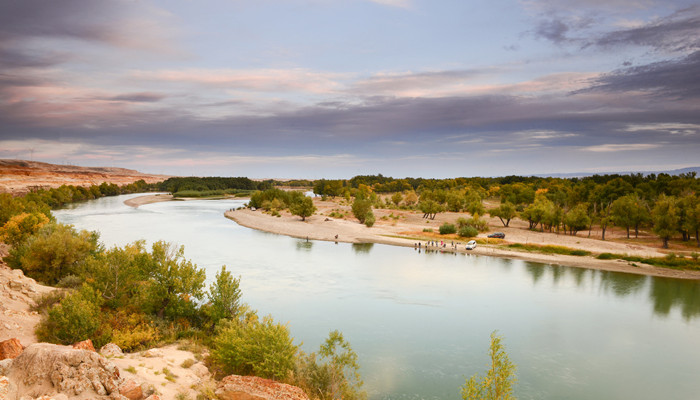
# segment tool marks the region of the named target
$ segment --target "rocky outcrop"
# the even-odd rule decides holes
[[[120,357],[124,355],[120,347],[117,345],[113,343],[109,343],[100,348],[100,349],[99,353],[104,356],[107,357]]]
[[[15,338],[13,338],[0,342],[0,360],[9,359],[13,359],[20,355],[24,349],[19,340]]]
[[[149,358],[162,357],[164,355],[162,350],[154,348],[155,349],[150,349],[143,352],[141,356]]]
[[[96,351],[91,340],[89,339],[73,344],[72,347],[75,349],[87,350],[89,351],[96,352]]]
[[[231,375],[224,378],[217,386],[216,395],[222,400],[309,400],[308,396],[303,392],[300,388],[266,379],[256,377]]]
[[[143,392],[141,386],[132,379],[129,379],[122,383],[122,384],[119,388],[119,393],[130,400],[139,400],[143,398]]]
[[[81,395],[96,398],[109,395],[113,398],[123,399],[118,390],[120,382],[119,370],[105,358],[93,351],[74,349],[70,347],[43,343],[37,343],[27,347],[12,363],[7,374],[9,379],[16,387],[17,394],[21,394],[30,389],[40,387],[48,389],[42,393],[49,395],[60,393],[70,397]]]

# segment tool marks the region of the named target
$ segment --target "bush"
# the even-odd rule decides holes
[[[471,226],[465,226],[461,228],[460,227],[459,233],[458,233],[460,237],[469,237],[467,238],[476,237],[478,234],[478,230],[475,228]]]
[[[160,335],[158,331],[153,325],[146,315],[137,311],[133,312],[125,310],[121,310],[111,316],[109,322],[112,327],[112,342],[116,344],[123,350],[128,352],[140,350],[151,346],[158,342]]]
[[[611,253],[601,253],[596,257],[597,259],[606,260],[614,259],[618,258],[617,256]]]
[[[425,228],[424,227],[423,232],[432,233],[434,230],[431,228]]]
[[[42,320],[37,330],[37,337],[42,341],[64,344],[71,344],[80,341],[94,338],[101,323],[101,315],[100,308],[101,302],[100,293],[85,284],[80,290],[66,297],[48,311],[48,315]]]
[[[374,225],[375,221],[375,217],[372,211],[373,210],[369,210],[365,218],[364,224],[368,227],[372,227]]]
[[[248,312],[242,320],[230,321],[225,321],[220,324],[217,336],[214,339],[213,349],[211,354],[214,361],[226,374],[253,375],[265,378],[281,380],[287,378],[293,370],[298,347],[294,345],[288,329],[285,325],[274,322],[270,316],[264,317],[260,322],[255,312]]]
[[[455,225],[447,223],[443,223],[439,228],[439,232],[441,235],[448,234],[452,234],[456,233],[456,229]]]

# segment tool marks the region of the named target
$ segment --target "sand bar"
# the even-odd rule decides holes
[[[142,205],[150,204],[155,203],[169,201],[173,200],[173,196],[169,194],[154,194],[152,195],[146,195],[132,198],[124,201],[124,205],[125,204],[131,207],[137,208]]]

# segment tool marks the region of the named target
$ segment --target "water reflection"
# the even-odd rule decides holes
[[[374,245],[374,243],[353,243],[352,246],[353,251],[357,254],[369,254]]]
[[[545,266],[541,264],[531,263],[532,262],[527,262],[526,261],[525,266],[526,271],[530,274],[533,280],[533,284],[537,284],[537,283],[541,278],[543,275],[545,271]]]
[[[296,249],[300,251],[311,251],[313,247],[314,242],[309,240],[300,240],[296,242]]]
[[[599,271],[598,273],[600,277],[600,288],[606,293],[612,293],[618,297],[624,297],[639,292],[644,287],[648,277],[643,275],[625,274],[607,271]]]
[[[663,316],[667,316],[674,307],[679,307],[682,315],[686,320],[694,319],[700,315],[700,286],[696,281],[671,279],[667,278],[657,278],[652,280],[650,295],[653,302],[654,312],[658,315]]]

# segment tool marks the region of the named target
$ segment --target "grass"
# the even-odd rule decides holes
[[[564,246],[546,245],[523,244],[519,243],[514,243],[505,246],[508,248],[522,250],[530,252],[534,252],[546,254],[558,254],[563,255],[582,256],[586,256],[592,253],[588,251],[570,248]]]
[[[52,290],[54,291],[44,293],[38,296],[33,299],[35,304],[31,305],[30,310],[35,311],[40,313],[49,309],[52,305],[56,304],[62,300],[66,296],[67,292],[64,290]]]
[[[186,359],[188,360],[184,360],[181,365],[182,368],[189,368],[197,362],[193,359]]]
[[[136,374],[137,372],[136,368],[134,366],[130,366],[126,368],[125,367],[125,371],[129,372],[133,374]]]
[[[165,379],[169,381],[174,383],[178,377],[178,376],[174,374],[167,368],[163,368],[162,371],[165,376]]]
[[[682,255],[678,255],[671,253],[664,257],[647,257],[633,256],[610,253],[601,253],[596,258],[603,260],[619,259],[627,261],[636,266],[634,263],[642,263],[659,267],[677,269],[700,270],[700,261],[698,258],[697,253],[693,253],[689,258]]]

